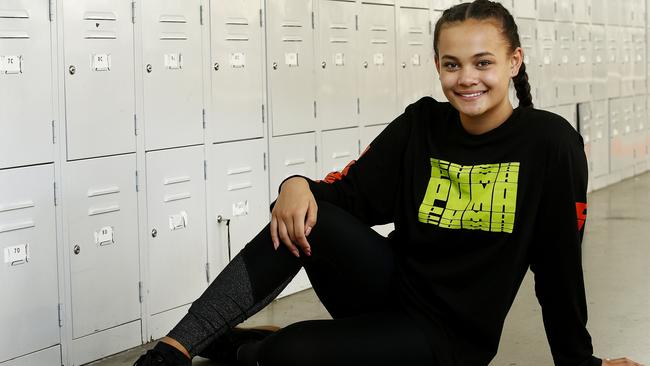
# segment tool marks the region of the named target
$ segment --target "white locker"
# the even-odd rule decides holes
[[[624,167],[630,167],[634,165],[634,154],[635,134],[635,127],[636,121],[634,101],[634,97],[628,97],[622,98],[624,122],[623,138],[624,154]]]
[[[609,100],[609,112],[610,116],[609,120],[610,134],[610,169],[612,173],[618,171],[624,166],[624,122],[622,100],[618,98]]]
[[[442,87],[440,81],[440,76],[438,72],[434,66],[433,74],[433,97],[438,101],[443,101],[441,102],[447,101],[447,99],[443,92]],[[431,11],[431,15],[432,29],[435,29],[435,25],[442,15],[442,11]],[[434,64],[435,66],[435,59],[436,55],[434,53]],[[401,112],[398,109],[397,112]]]
[[[395,0],[372,0],[372,3],[377,4],[382,4],[393,5],[395,4]]]
[[[70,268],[72,326],[73,340],[133,321],[140,319],[140,304],[138,292],[139,280],[139,253],[137,215],[136,170],[136,157],[132,154],[70,162],[64,166],[63,203],[67,220],[67,237]]]
[[[566,105],[551,107],[547,109],[552,112],[561,116],[568,121],[568,122],[574,129],[578,130],[577,117],[577,108],[575,104]]]
[[[646,102],[647,96],[645,95],[633,97],[634,109],[634,123],[632,127],[632,131],[633,137],[631,138],[633,147],[633,160],[634,164],[639,164],[643,163],[644,165],[647,159],[646,152],[646,126],[648,123],[648,118]]]
[[[608,75],[607,82],[608,98],[615,98],[621,96],[622,67],[621,58],[622,38],[621,27],[615,26],[608,26],[606,29],[607,49],[608,65]]]
[[[207,128],[210,142],[220,142],[262,137],[264,133],[264,99],[263,70],[264,66],[262,10],[263,5],[261,0],[222,0],[210,2],[211,81],[211,109]]]
[[[513,18],[516,14],[515,13],[515,4],[514,6],[515,1],[513,0],[497,0],[497,2],[501,3],[513,16]]]
[[[435,65],[433,59],[433,38],[429,13],[427,9],[398,8],[399,17],[398,46],[398,109],[405,107],[424,96],[431,96],[433,92],[434,74]]]
[[[278,188],[285,178],[296,174],[305,176],[313,179],[317,179],[317,154],[315,134],[310,133],[306,134],[294,135],[279,137],[275,137],[271,139],[269,156],[270,164],[270,200],[273,201],[278,197]]]
[[[635,94],[645,94],[647,89],[646,84],[646,48],[647,50],[646,41],[646,36],[645,29],[641,28],[634,28],[632,31],[632,37],[634,45],[633,74],[633,80],[634,84],[633,88]]]
[[[583,139],[585,155],[587,159],[589,177],[591,177],[593,170],[592,147],[592,138],[594,130],[593,126],[593,122],[592,109],[591,103],[587,102],[588,103],[580,103],[577,105],[578,111],[578,130]]]
[[[520,18],[537,19],[537,0],[518,0],[513,2],[514,5],[515,15]]]
[[[633,24],[638,27],[646,27],[646,13],[647,9],[645,0],[633,0],[634,7],[632,11],[633,15]]]
[[[193,302],[207,286],[207,263],[204,146],[193,147],[151,152],[147,153],[146,159],[147,169],[147,197],[149,245],[149,310],[153,315]]]
[[[576,46],[574,40],[575,25],[572,23],[557,23],[557,39],[555,51],[555,70],[553,73],[555,80],[555,84],[557,88],[557,104],[564,104],[573,103],[575,99],[575,90],[574,86],[577,67]]]
[[[516,20],[518,27],[521,45],[523,52],[523,61],[526,67],[526,72],[528,76],[533,101],[537,101],[537,91],[540,80],[539,73],[540,68],[538,54],[536,32],[536,20],[521,18]],[[512,100],[517,101],[512,105],[518,105],[516,94],[511,97]],[[511,94],[514,93],[514,88],[511,82]]]
[[[608,68],[609,63],[605,26],[601,25],[592,25],[591,28],[592,39],[593,61],[591,89],[591,93],[594,100],[606,99],[608,96],[608,91],[607,87],[608,81]]]
[[[111,1],[105,0],[71,0],[63,3],[64,41],[64,62],[67,141],[67,156],[69,160],[131,152],[135,151],[135,107],[132,3],[128,0]]]
[[[395,35],[395,6],[368,4],[363,3],[360,8],[359,25],[360,60],[359,75],[360,125],[372,125],[385,123],[393,118],[397,113]]]
[[[14,1],[3,1],[0,11],[0,131],[0,169],[9,167],[48,162],[53,161],[53,138],[52,81],[51,32],[49,16],[48,3],[41,1]]]
[[[367,149],[370,144],[389,124],[385,124],[383,125],[379,125],[366,127],[362,127],[360,136],[361,144],[361,156],[366,149]]]
[[[576,102],[586,102],[591,100],[591,92],[590,87],[592,79],[593,59],[592,55],[593,51],[593,46],[590,34],[591,26],[587,24],[576,24],[575,31],[575,47],[577,51],[575,78],[575,98]]]
[[[2,258],[0,266],[0,284],[3,294],[0,304],[0,345],[0,362],[60,344],[59,334],[56,227],[54,201],[54,166],[46,165],[0,171],[0,247]]]
[[[607,9],[605,4],[607,0],[591,0],[591,20],[593,24],[598,24],[603,25],[607,24]]]
[[[357,81],[359,70],[359,48],[357,44],[356,3],[352,2],[325,0],[320,0],[318,12],[316,57],[318,118],[321,129],[326,130],[356,126],[358,125],[359,103],[357,85]]]
[[[203,142],[202,31],[200,12],[200,0],[144,0],[142,12],[143,75],[144,89],[143,95],[145,135],[145,150],[151,150],[196,144]]]
[[[61,351],[60,346],[57,346],[36,352],[17,358],[4,362],[0,362],[0,366],[32,366],[36,365],[41,366],[59,366],[62,364],[61,359]]]
[[[582,23],[590,23],[591,19],[590,13],[591,11],[591,0],[574,0],[573,4],[574,18],[575,22]]]
[[[555,0],[556,14],[555,19],[559,21],[567,22],[571,22],[576,21],[574,12],[576,0]]]
[[[267,225],[270,219],[268,196],[268,181],[266,157],[266,142],[263,138],[253,140],[213,145],[209,147],[208,158],[208,231],[209,236],[208,247],[208,252],[210,263],[220,266],[232,258]],[[215,268],[209,277],[214,278],[221,268]]]
[[[315,98],[314,59],[314,16],[312,10],[312,0],[278,0],[267,3],[267,42],[270,115],[272,122],[272,135],[276,136],[311,131],[315,130],[316,103]]]
[[[547,21],[537,21],[537,44],[538,48],[539,82],[537,86],[537,99],[540,107],[547,107],[555,105],[557,100],[556,79],[554,73],[557,61],[555,48],[556,46],[556,23]]]
[[[428,6],[432,6],[433,9],[438,10],[445,10],[459,3],[459,1],[457,0],[431,0],[431,4]]]
[[[623,16],[624,18],[622,2],[620,1],[613,1],[609,0],[605,1],[606,5],[607,23],[609,25],[625,25],[628,23],[623,23]]]
[[[635,50],[635,46],[633,34],[633,28],[625,27],[620,27],[621,44],[621,56],[620,60],[621,66],[621,96],[630,96],[634,94],[634,70]]]
[[[352,160],[356,160],[360,153],[361,146],[359,136],[359,128],[352,128],[325,132],[321,135],[322,141],[321,145],[322,161],[320,175],[323,178],[332,172],[342,172],[345,168]]]
[[[591,101],[591,115],[592,119],[590,140],[591,148],[591,162],[590,166],[593,170],[589,172],[591,178],[600,177],[609,174],[610,168],[610,155],[609,150],[610,146],[609,133],[609,113],[608,109],[609,105],[607,100]]]
[[[407,7],[416,8],[429,9],[430,5],[430,0],[397,0],[397,5],[400,7]],[[451,0],[449,1],[448,2],[447,7],[450,7],[454,5],[458,4],[458,1]]]
[[[535,4],[537,8],[537,19],[539,20],[556,21],[556,1],[560,0],[550,0],[542,1],[536,0]]]

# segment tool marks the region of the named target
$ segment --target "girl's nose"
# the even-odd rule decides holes
[[[465,68],[460,70],[460,76],[459,74],[458,84],[464,86],[469,86],[474,85],[478,83],[478,75],[477,71],[472,68]]]

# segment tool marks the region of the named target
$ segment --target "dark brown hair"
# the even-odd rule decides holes
[[[487,0],[476,0],[470,3],[463,3],[452,7],[444,11],[441,17],[436,24],[434,34],[434,51],[437,58],[438,56],[438,43],[441,29],[446,23],[461,22],[468,19],[484,20],[492,19],[498,22],[501,26],[501,31],[504,37],[510,45],[510,52],[514,52],[516,48],[521,46],[521,44],[518,32],[518,28],[513,17],[508,10],[499,3]],[[512,78],[516,93],[520,106],[533,106],[530,86],[525,65],[523,61],[517,75]]]

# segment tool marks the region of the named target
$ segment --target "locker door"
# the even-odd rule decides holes
[[[199,10],[200,0],[143,0],[143,52],[144,106],[145,144],[147,150],[157,149],[203,143],[202,98],[202,69],[202,29]]]
[[[434,82],[434,68],[433,53],[431,27],[429,15],[429,11],[425,9],[399,8],[399,12],[398,59],[398,106],[400,110],[405,107],[423,97],[432,95]]]
[[[632,132],[634,136],[632,139],[634,148],[633,155],[634,163],[637,164],[645,162],[646,158],[646,149],[645,142],[646,138],[645,134],[648,115],[647,116],[646,97],[645,95],[639,96],[633,97],[634,109],[634,123],[632,127]]]
[[[537,11],[537,19],[541,20],[556,21],[556,13],[555,9],[557,0],[547,1],[536,1]]]
[[[577,108],[575,104],[571,104],[569,105],[565,105],[548,108],[548,110],[563,117],[574,129],[578,130],[577,119],[577,115],[576,117],[577,112],[576,108]]]
[[[210,238],[208,247],[210,263],[223,263],[222,258],[232,258],[269,223],[270,218],[268,196],[268,179],[266,165],[266,141],[261,139],[247,141],[212,145],[210,148],[208,165],[209,209],[208,221]]]
[[[646,5],[645,0],[633,0],[634,7],[632,11],[633,17],[633,22],[635,26],[640,27],[646,27],[646,19],[645,19],[647,8],[646,10]]]
[[[541,107],[548,107],[556,104],[557,93],[554,72],[556,62],[557,64],[555,47],[556,37],[556,25],[554,22],[542,21],[537,21],[537,37],[539,68],[539,80],[537,96]]]
[[[147,196],[149,243],[149,264],[150,274],[149,293],[150,299],[149,306],[151,314],[155,315],[159,313],[194,301],[207,286],[206,271],[207,256],[206,233],[205,183],[204,176],[204,155],[203,146],[185,148],[152,152],[147,153],[146,161],[147,167]]]
[[[613,98],[621,96],[621,88],[622,68],[620,59],[621,47],[620,43],[622,42],[619,37],[622,37],[620,27],[616,26],[608,26],[606,29],[608,66],[607,88],[608,92],[608,97]]]
[[[522,18],[537,19],[537,11],[536,6],[537,2],[534,0],[518,0],[514,2],[515,15]]]
[[[610,125],[610,151],[611,171],[614,172],[618,171],[623,167],[624,159],[624,142],[623,138],[624,134],[624,123],[621,99],[610,99],[609,109],[610,115],[609,121]]]
[[[47,162],[51,162],[53,157],[52,130],[53,113],[52,109],[51,34],[48,5],[45,1],[34,1],[9,0],[3,2],[0,11],[0,131],[0,168]]]
[[[574,80],[576,73],[576,49],[573,36],[575,27],[573,23],[557,23],[557,46],[555,50],[556,64],[557,68],[553,73],[556,79],[557,93],[557,103],[562,104],[573,103],[575,99],[574,88]]]
[[[448,101],[442,89],[440,81],[440,76],[435,66],[435,55],[434,53],[433,82],[433,97],[438,101],[444,102]],[[431,11],[431,19],[432,29],[435,29],[435,25],[442,15],[442,11],[433,10],[435,11]],[[397,110],[398,114],[402,111]]]
[[[359,137],[359,130],[356,128],[324,132],[322,136],[322,166],[320,176],[324,177],[333,172],[341,172],[353,160],[359,156],[361,147]]]
[[[371,125],[385,123],[393,119],[397,113],[395,38],[395,6],[362,4],[359,20],[360,44],[359,50],[361,66],[359,68],[360,121],[362,125]]]
[[[609,164],[610,158],[609,147],[610,149],[609,132],[609,120],[608,101],[606,100],[592,102],[592,129],[591,138],[592,144],[591,153],[593,172],[592,177],[599,177],[609,174],[610,168]]]
[[[431,2],[430,6],[432,6],[432,10],[433,9],[441,11],[445,10],[454,5],[458,3],[457,1],[453,0],[431,0]]]
[[[624,157],[623,166],[626,167],[630,167],[634,165],[634,151],[635,135],[634,130],[635,124],[634,103],[634,99],[631,97],[621,98],[623,113],[623,142],[624,150],[623,159]]]
[[[539,73],[540,67],[537,47],[536,30],[536,21],[532,19],[525,19],[517,19],[517,23],[519,31],[521,44],[523,51],[524,60],[523,61],[526,66],[526,72],[529,78],[529,83],[531,87],[531,94],[535,103],[537,99],[537,91],[540,80]],[[517,101],[516,94],[513,99]]]
[[[71,276],[71,306],[73,322],[73,338],[75,339],[139,319],[140,315],[140,305],[138,293],[139,273],[139,256],[137,214],[137,196],[135,184],[136,159],[134,155],[122,155],[105,158],[84,160],[67,163],[64,169],[64,190],[63,201],[68,221],[70,270]]]
[[[269,86],[270,113],[272,121],[272,135],[276,136],[315,130],[315,108],[314,51],[312,0],[278,0],[267,3],[267,42],[269,62],[268,76]]]
[[[632,38],[633,36],[634,50],[633,75],[634,83],[633,89],[635,94],[646,94],[646,34],[644,29],[633,29]]]
[[[397,2],[398,6],[402,7],[406,7],[423,8],[428,9],[431,4],[430,5],[430,0],[397,0]],[[459,3],[458,0],[447,0],[446,8],[447,7],[448,8]]]
[[[584,145],[585,154],[587,159],[588,165],[588,172],[591,181],[593,170],[592,145],[592,134],[594,130],[593,125],[593,120],[591,108],[591,103],[587,102],[578,104],[579,128],[579,132],[583,139]]]
[[[591,29],[592,37],[593,53],[592,88],[592,95],[594,100],[606,99],[608,96],[607,81],[608,83],[608,69],[607,40],[605,30],[605,26],[599,25],[592,25]]]
[[[260,0],[221,0],[211,2],[210,9],[211,21],[212,105],[208,127],[211,142],[219,142],[261,137],[264,135],[263,114],[264,95],[263,72],[264,65],[262,15],[260,11],[262,4]]]
[[[385,124],[384,125],[380,125],[364,127],[361,130],[361,152],[363,153],[370,143],[389,125]]]
[[[571,22],[576,21],[574,14],[575,4],[576,0],[556,0],[556,15],[555,19],[559,21],[564,21]]]
[[[5,366],[31,366],[35,365],[42,366],[61,366],[61,350],[60,346],[56,346],[47,349],[35,352],[25,356],[14,359],[10,361],[0,363],[0,365]]]
[[[591,0],[574,0],[574,18],[576,22],[583,23],[588,23],[591,21],[590,14]]]
[[[318,67],[316,67],[318,80],[317,99],[319,106],[318,116],[321,128],[325,130],[356,126],[358,122],[358,112],[359,112],[357,83],[358,69],[358,50],[356,30],[356,3],[339,1],[321,0],[319,4],[318,41],[316,50]]]
[[[285,178],[295,174],[303,175],[312,179],[317,179],[316,160],[316,145],[315,134],[310,133],[308,134],[295,135],[271,138],[270,147],[270,198],[272,202],[277,198],[279,186]]]
[[[591,21],[595,24],[599,24],[603,25],[607,23],[607,11],[605,3],[605,0],[591,0]]]
[[[0,170],[0,249],[2,253],[2,262],[0,266],[0,284],[3,294],[0,304],[0,345],[0,362],[56,345],[59,341],[57,261],[54,198],[54,170],[52,165],[40,166],[7,170]]]
[[[624,25],[627,23],[623,23],[624,18],[622,2],[610,1],[605,1],[606,5],[607,23],[609,25]]]
[[[635,48],[633,32],[633,28],[624,27],[620,27],[621,45],[621,56],[620,60],[621,66],[621,96],[630,96],[634,94],[634,62]]]
[[[513,16],[514,18],[515,14],[515,9],[514,0],[498,0],[497,2],[501,3]]]
[[[131,152],[135,151],[135,132],[133,28],[131,13],[131,0],[112,1],[106,0],[71,0],[63,3],[64,40],[64,48],[65,61],[64,65],[67,137],[67,158],[71,160],[76,159]]]
[[[591,41],[590,32],[591,25],[585,24],[577,24],[575,30],[575,45],[577,50],[577,54],[575,78],[575,97],[577,102],[585,102],[591,100],[590,83],[592,76],[592,65],[593,59],[592,54],[593,46]]]

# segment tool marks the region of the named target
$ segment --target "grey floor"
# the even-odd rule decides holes
[[[650,173],[639,176],[590,194],[587,227],[583,244],[585,281],[589,308],[589,326],[596,355],[610,358],[627,356],[650,366]],[[527,276],[507,318],[497,356],[490,365],[495,366],[507,365],[536,366],[553,364],[543,328],[540,309],[534,295],[532,278]],[[304,319],[328,318],[329,316],[312,291],[308,290],[276,301],[264,310],[247,321],[247,325],[274,324],[282,326]],[[154,345],[149,344],[93,364],[104,366],[130,366],[143,350]],[[216,365],[206,360],[195,359],[194,365]]]

